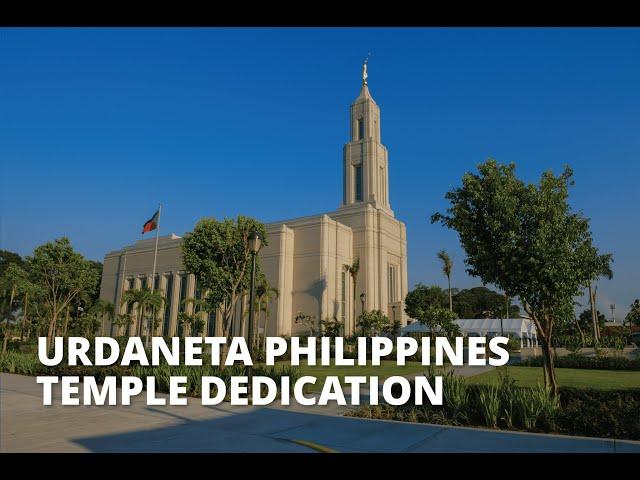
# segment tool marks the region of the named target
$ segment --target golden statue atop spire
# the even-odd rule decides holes
[[[368,75],[367,70],[367,66],[369,58],[372,55],[369,52],[363,62],[362,71],[362,83],[363,85],[367,85],[367,81]]]

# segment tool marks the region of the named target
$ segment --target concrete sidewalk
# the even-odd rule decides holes
[[[56,405],[48,407],[42,406],[42,392],[34,377],[0,374],[0,452],[312,452],[310,448],[294,443],[300,440],[319,444],[343,452],[640,452],[640,442],[631,442],[521,433],[508,433],[480,429],[448,427],[336,416],[336,409],[327,407],[239,407],[226,404],[214,407],[204,407],[195,399],[190,399],[190,405],[151,407],[136,399],[131,406],[98,407],[94,406],[73,407]],[[57,391],[53,398],[60,398]]]

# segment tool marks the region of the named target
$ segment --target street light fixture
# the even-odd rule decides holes
[[[253,363],[253,334],[254,312],[255,282],[256,257],[262,245],[262,239],[257,231],[253,230],[249,235],[248,240],[249,249],[252,256],[251,265],[250,297],[248,335],[249,343],[248,347],[250,357]],[[252,391],[252,365],[247,365],[248,389],[248,396],[251,397]]]

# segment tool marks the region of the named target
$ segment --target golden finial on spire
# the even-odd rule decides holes
[[[368,61],[371,55],[371,53],[369,52],[363,62],[362,71],[362,82],[363,86],[368,84],[367,83],[368,74],[367,71],[367,67]]]

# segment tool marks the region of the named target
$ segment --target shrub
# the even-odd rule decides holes
[[[464,377],[454,375],[453,371],[449,371],[443,378],[443,397],[444,409],[447,415],[456,423],[461,420],[465,420],[466,416],[465,412],[469,399],[469,395]]]
[[[640,359],[629,359],[625,357],[617,356],[605,356],[587,357],[583,355],[574,354],[555,358],[554,363],[556,368],[596,369],[609,370],[631,370],[636,371],[640,370]],[[541,367],[543,363],[541,355],[520,361],[519,365],[524,366]]]
[[[491,428],[496,428],[497,426],[498,415],[500,410],[500,401],[498,387],[494,385],[489,385],[479,391],[479,408],[485,425]]]
[[[515,415],[515,409],[516,381],[509,374],[507,369],[504,373],[500,372],[499,375],[500,380],[499,383],[499,391],[501,415],[500,419],[503,420],[507,429],[511,429],[514,425]]]
[[[44,368],[40,363],[36,354],[28,353],[21,353],[13,351],[8,351],[1,355],[0,356],[0,371],[25,375],[33,375],[40,371],[40,369]]]
[[[640,440],[640,389],[602,391],[594,389],[582,389],[565,387],[560,389],[560,399],[561,407],[556,420],[556,431],[567,434]]]

